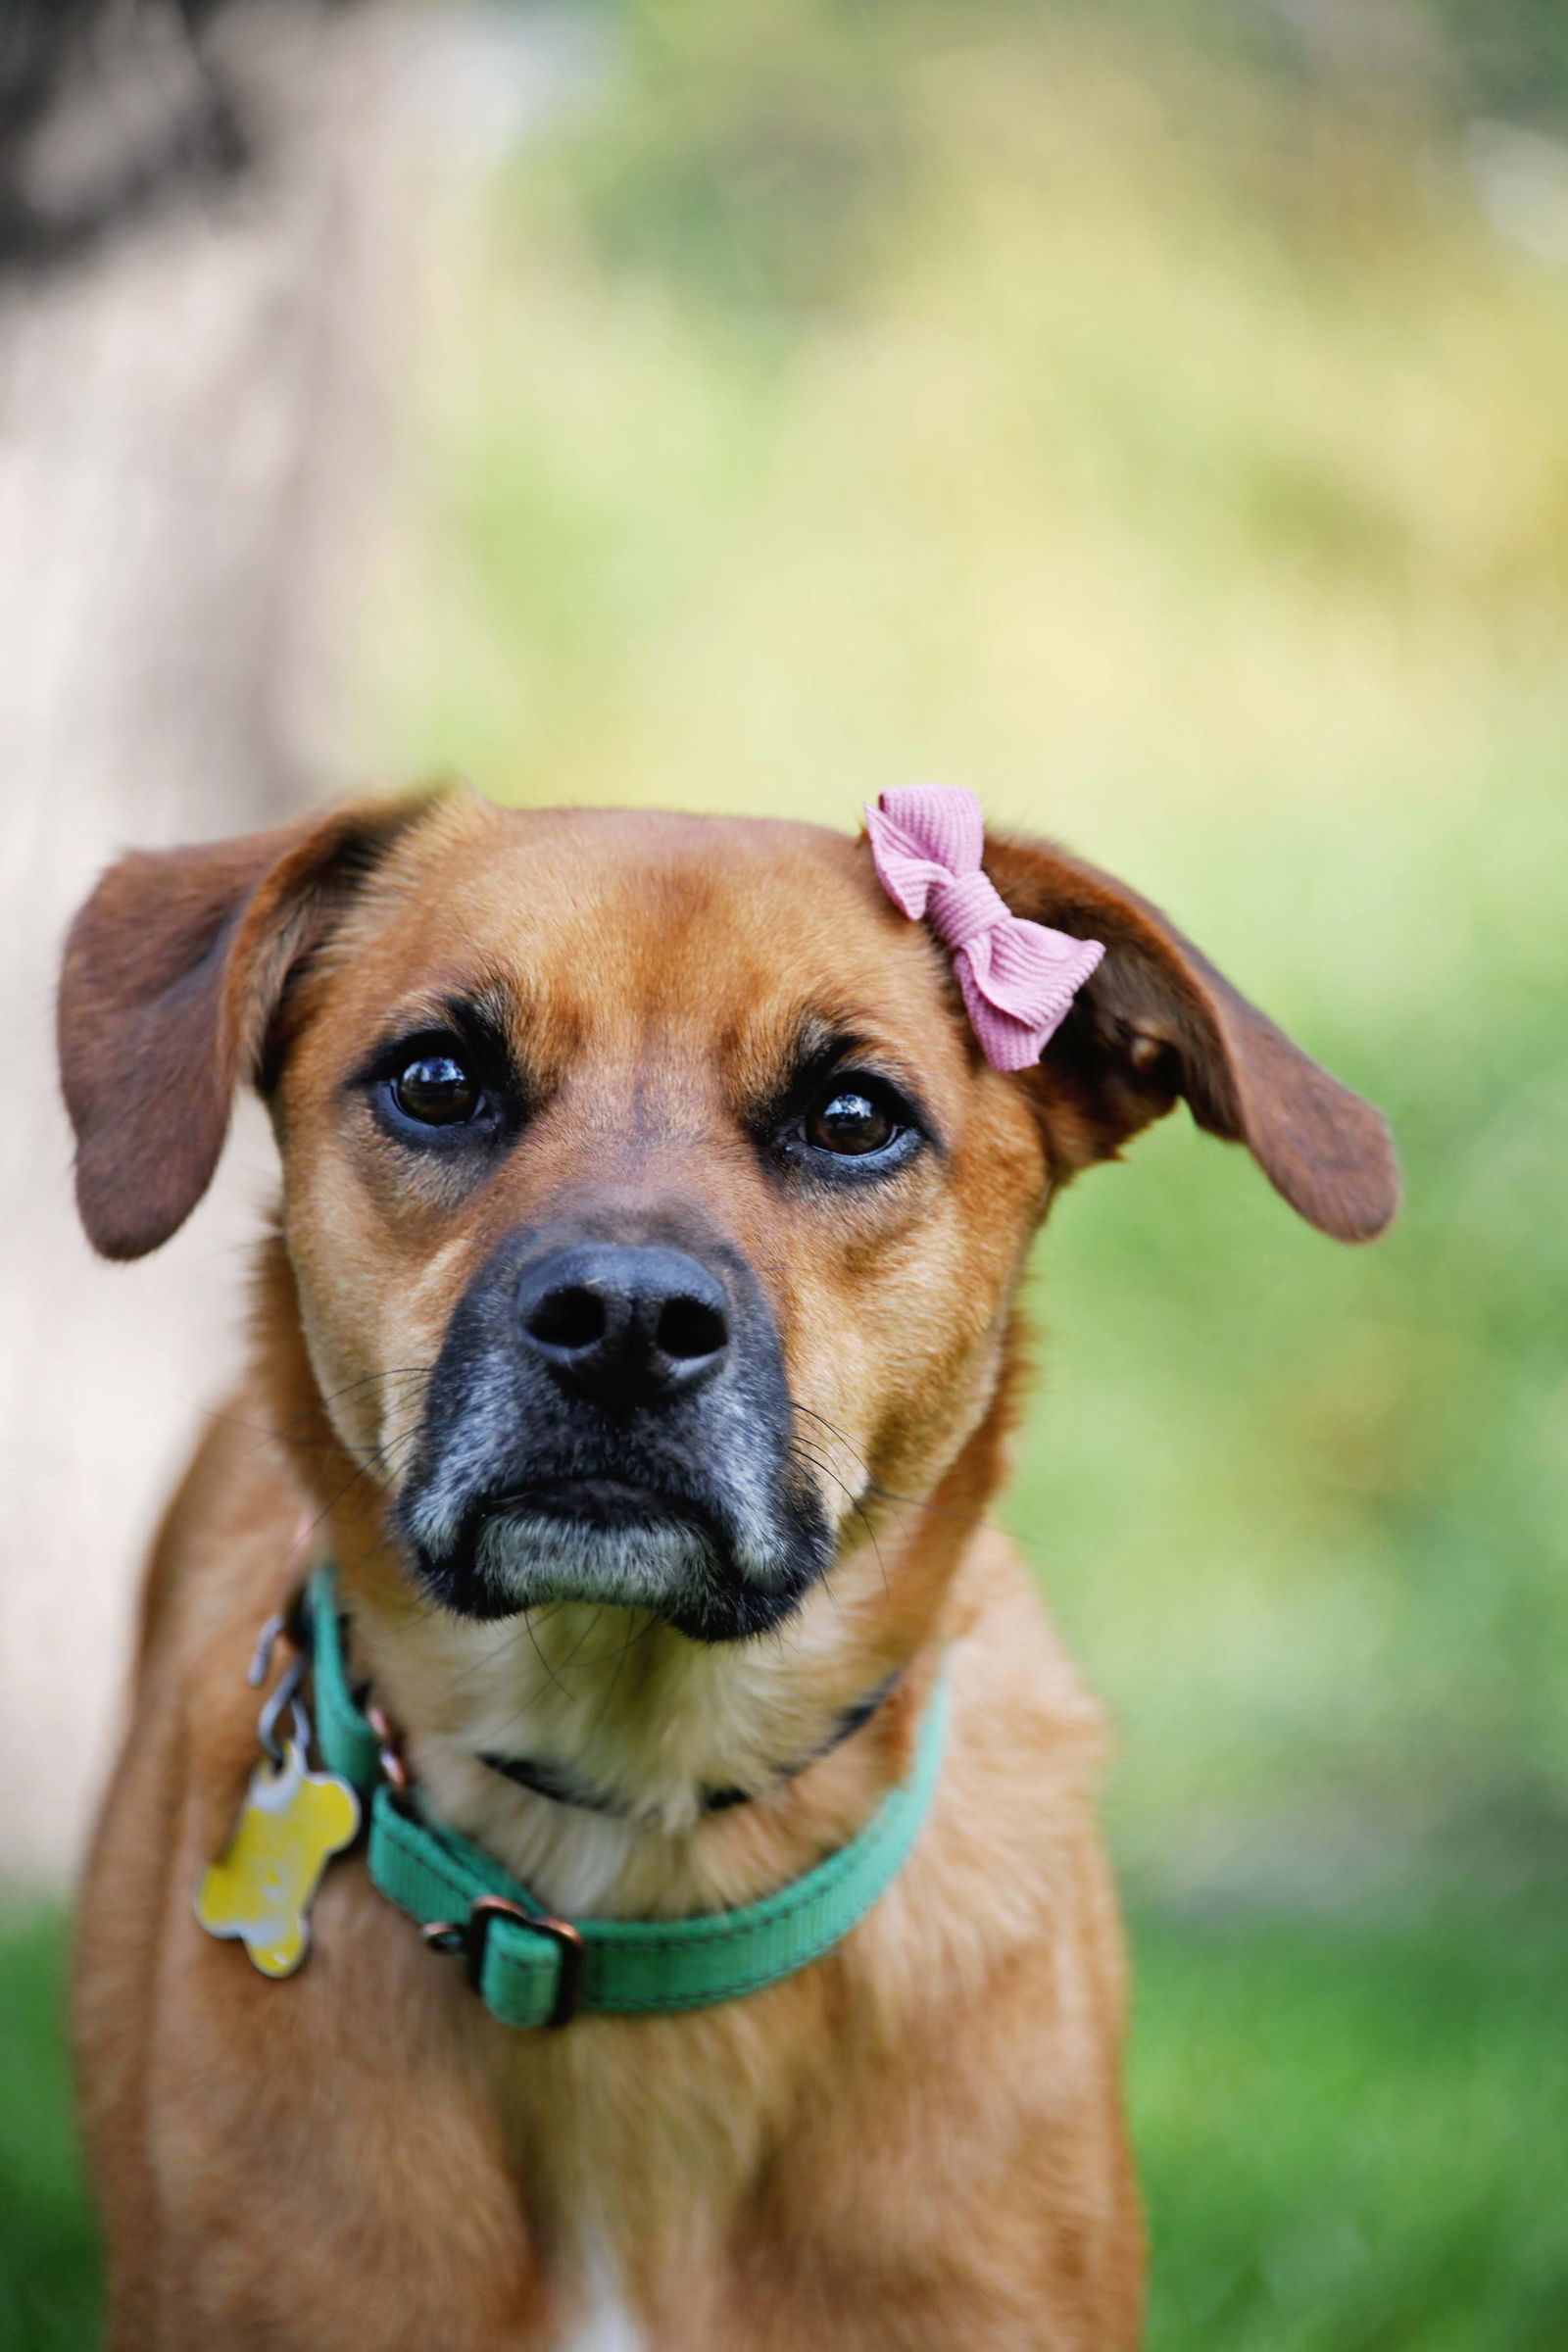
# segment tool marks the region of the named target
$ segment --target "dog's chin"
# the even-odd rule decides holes
[[[759,1583],[744,1573],[720,1528],[681,1501],[616,1481],[591,1480],[538,1490],[475,1506],[448,1551],[419,1551],[417,1569],[431,1594],[455,1614],[478,1620],[506,1619],[546,1603],[587,1602],[647,1611],[696,1642],[718,1642],[746,1639],[772,1629],[798,1607],[808,1580],[790,1573]]]

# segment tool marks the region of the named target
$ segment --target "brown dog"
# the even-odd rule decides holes
[[[1003,1474],[1024,1255],[1054,1192],[1184,1096],[1204,1128],[1245,1143],[1292,1205],[1341,1240],[1372,1237],[1396,1205],[1395,1166],[1382,1119],[1298,1053],[1146,903],[1046,846],[994,840],[986,868],[1014,911],[1106,944],[1107,955],[1036,1069],[1008,1078],[980,1058],[945,955],[878,888],[865,844],[801,825],[595,812],[511,814],[445,795],[351,810],[238,843],[125,858],[79,915],[66,956],[60,1036],[86,1231],[108,1256],[138,1255],[172,1234],[210,1181],[239,1080],[269,1101],[283,1163],[282,1209],[258,1265],[255,1363],[175,1496],[151,1566],[131,1722],[102,1816],[81,1912],[75,2027],[88,2147],[108,2225],[114,2345],[192,2348],[548,2347],[949,2352],[1128,2347],[1139,2332],[1141,2241],[1119,2104],[1122,1955],[1091,1801],[1100,1722],[1043,1619],[1026,1568],[982,1517]],[[261,1623],[326,1551],[335,1558],[355,1673],[397,1725],[423,1814],[474,1840],[560,1915],[646,1921],[751,1904],[853,1839],[907,1769],[946,1655],[952,1717],[932,1812],[895,1883],[836,1948],[762,1990],[678,2015],[580,2015],[561,2032],[506,2027],[368,1878],[362,1847],[326,1869],[304,1973],[272,1984],[192,1920],[192,1886],[227,1842],[259,1750],[247,1667]]]

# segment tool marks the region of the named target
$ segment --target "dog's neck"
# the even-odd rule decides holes
[[[412,1599],[406,1579],[380,1562],[344,1570],[352,1665],[402,1729],[410,1771],[437,1819],[482,1845],[546,1902],[571,1916],[629,1916],[744,1901],[795,1867],[773,1845],[829,1845],[849,1838],[904,1770],[929,1678],[921,1662],[939,1646],[936,1625],[848,1632],[855,1611],[826,1591],[810,1596],[780,1640],[702,1646],[644,1614],[579,1603],[541,1607],[514,1620],[478,1624],[428,1612]],[[836,1574],[851,1594],[880,1568],[854,1556]],[[492,1758],[526,1758],[523,1781],[497,1770]],[[743,1792],[746,1801],[713,1805],[713,1792]]]
[[[640,1786],[617,1792],[600,1787],[548,1760],[505,1751],[485,1750],[481,1760],[508,1780],[555,1802],[619,1818],[665,1818],[669,1807],[655,1791],[651,1816],[649,1792]],[[735,1784],[697,1787],[694,1793],[701,1817],[759,1799],[805,1771],[863,1728],[887,1700],[903,1675],[895,1668],[861,1698],[840,1713],[824,1738],[808,1752],[775,1765],[763,1787]],[[647,1637],[648,1628],[628,1637],[628,1643]]]

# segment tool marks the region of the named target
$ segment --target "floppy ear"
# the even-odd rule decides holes
[[[1311,1060],[1236,990],[1159,911],[1122,883],[1050,846],[1016,838],[989,837],[984,866],[1012,912],[1071,934],[1101,940],[1107,951],[1026,1083],[1044,1092],[1056,1115],[1050,1123],[1069,1168],[1113,1155],[1119,1145],[1185,1096],[1197,1123],[1215,1135],[1245,1144],[1277,1190],[1315,1227],[1344,1242],[1371,1240],[1387,1226],[1398,1203],[1397,1168],[1387,1124],[1379,1112]]]
[[[164,852],[128,854],[105,874],[72,925],[65,952],[58,1005],[58,1039],[63,1091],[76,1140],[76,1200],[93,1247],[110,1258],[136,1258],[170,1239],[204,1195],[221,1153],[235,1085],[256,1075],[269,1028],[290,973],[395,840],[425,813],[432,794],[361,805],[261,834]]]

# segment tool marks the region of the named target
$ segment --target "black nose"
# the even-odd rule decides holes
[[[726,1295],[718,1279],[695,1257],[671,1249],[589,1243],[553,1250],[522,1270],[515,1298],[523,1346],[546,1363],[562,1386],[616,1409],[659,1404],[690,1392],[718,1370],[729,1350],[730,1331]]]

